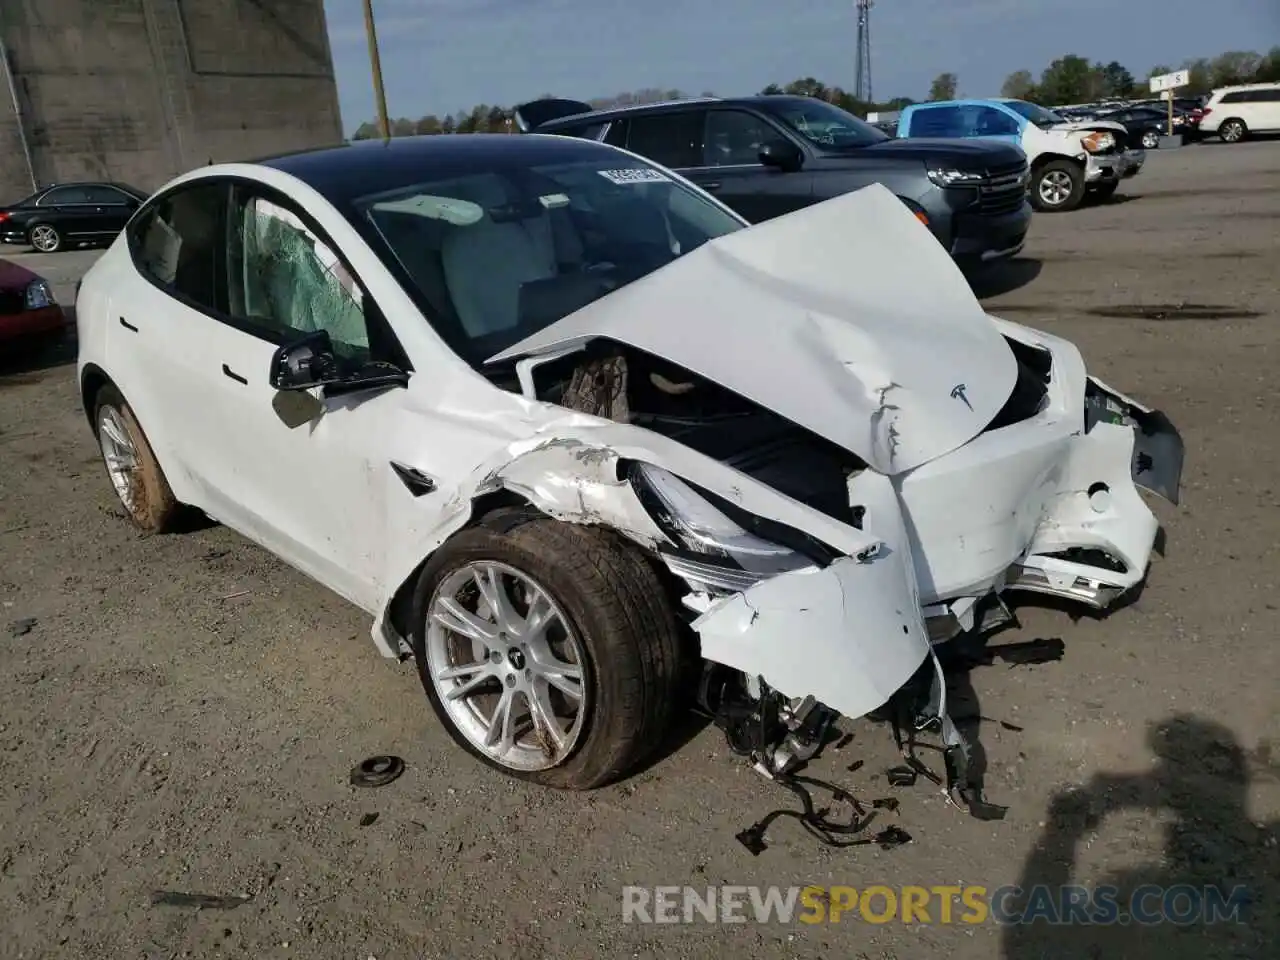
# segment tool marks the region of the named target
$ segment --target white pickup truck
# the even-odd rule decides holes
[[[896,133],[898,137],[926,137],[999,139],[1022,147],[1031,165],[1030,201],[1037,210],[1049,212],[1067,211],[1079,206],[1090,192],[1102,198],[1114,194],[1120,182],[1139,173],[1145,160],[1145,150],[1129,148],[1125,127],[1113,121],[1070,121],[1052,111],[1025,101],[1001,98],[931,102],[909,105],[900,112]]]

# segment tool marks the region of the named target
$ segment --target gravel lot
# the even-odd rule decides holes
[[[1101,621],[1031,604],[993,643],[1063,637],[1066,658],[1043,666],[982,666],[955,680],[980,700],[989,799],[1011,805],[1004,822],[980,823],[948,807],[929,784],[893,791],[882,774],[895,758],[887,729],[850,723],[851,742],[820,757],[812,771],[864,797],[898,796],[897,822],[915,841],[900,848],[825,849],[787,819],[769,829],[769,849],[753,858],[733,835],[792,797],[731,757],[718,730],[693,727],[662,761],[625,783],[587,796],[540,792],[491,773],[458,751],[432,717],[412,667],[381,660],[368,637],[368,618],[226,529],[217,526],[182,535],[142,539],[123,521],[81,411],[69,361],[0,370],[0,957],[132,958],[209,957],[393,958],[543,956],[961,958],[1278,956],[1280,789],[1276,583],[1280,458],[1275,416],[1280,304],[1280,142],[1152,153],[1144,172],[1107,205],[1037,218],[1024,258],[984,285],[992,312],[1075,339],[1100,378],[1170,414],[1188,444],[1182,508],[1158,505],[1168,545],[1139,601]],[[1248,925],[1028,929],[905,923],[623,925],[624,885],[797,884],[898,885],[1069,883],[1249,884],[1259,905]],[[390,752],[406,758],[406,774],[378,791],[349,787],[346,774],[361,757]],[[48,257],[6,254],[48,275],[65,303],[91,251]],[[254,896],[233,911],[150,905],[152,890]]]

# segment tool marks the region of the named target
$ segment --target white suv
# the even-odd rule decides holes
[[[1224,142],[1236,143],[1255,133],[1280,133],[1280,82],[1225,87],[1213,91],[1203,111],[1199,125],[1204,136],[1219,135]]]

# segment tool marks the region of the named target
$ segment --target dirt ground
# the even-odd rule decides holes
[[[946,805],[930,784],[890,789],[883,773],[896,759],[889,731],[862,721],[847,725],[852,741],[821,756],[812,771],[866,798],[897,796],[899,811],[881,815],[914,838],[901,848],[826,849],[787,819],[769,828],[767,850],[753,858],[734,834],[793,798],[730,755],[718,730],[692,725],[661,761],[625,783],[586,796],[546,792],[499,777],[462,754],[433,719],[413,670],[379,658],[364,615],[223,527],[144,540],[122,518],[81,411],[69,360],[0,370],[0,958],[300,957],[354,960],[469,956],[689,958],[964,958],[1277,956],[1280,790],[1276,587],[1280,459],[1275,416],[1280,335],[1280,142],[1156,152],[1110,204],[1037,218],[1023,258],[982,286],[992,312],[1075,339],[1101,379],[1169,413],[1188,446],[1181,508],[1156,501],[1168,544],[1138,602],[1100,620],[1029,603],[992,644],[1062,637],[1066,657],[1040,666],[981,666],[954,678],[957,694],[979,700],[989,799],[1011,807],[1005,821],[979,822]],[[1067,882],[1250,885],[1256,905],[1245,925],[1060,928],[898,922],[648,925],[622,923],[624,885],[999,885]],[[403,756],[406,774],[376,791],[348,785],[351,765],[378,752]],[[65,303],[91,252],[13,256],[50,276]],[[155,890],[253,897],[233,910],[151,905]]]

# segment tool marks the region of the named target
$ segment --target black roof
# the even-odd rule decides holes
[[[695,98],[614,107],[561,117],[541,124],[537,129],[549,132],[562,125],[577,126],[584,121],[601,122],[628,116],[683,112],[693,107],[717,106],[722,107],[755,107],[767,110],[771,107],[778,107],[788,103],[813,104],[814,98],[801,95],[782,94],[772,95],[759,94],[749,96],[726,98],[717,97]]]
[[[440,134],[365,140],[260,159],[254,162],[289,174],[310,185],[338,207],[360,196],[407,187],[429,180],[446,179],[487,170],[519,169],[581,160],[613,148],[594,141],[560,136],[496,134]]]

